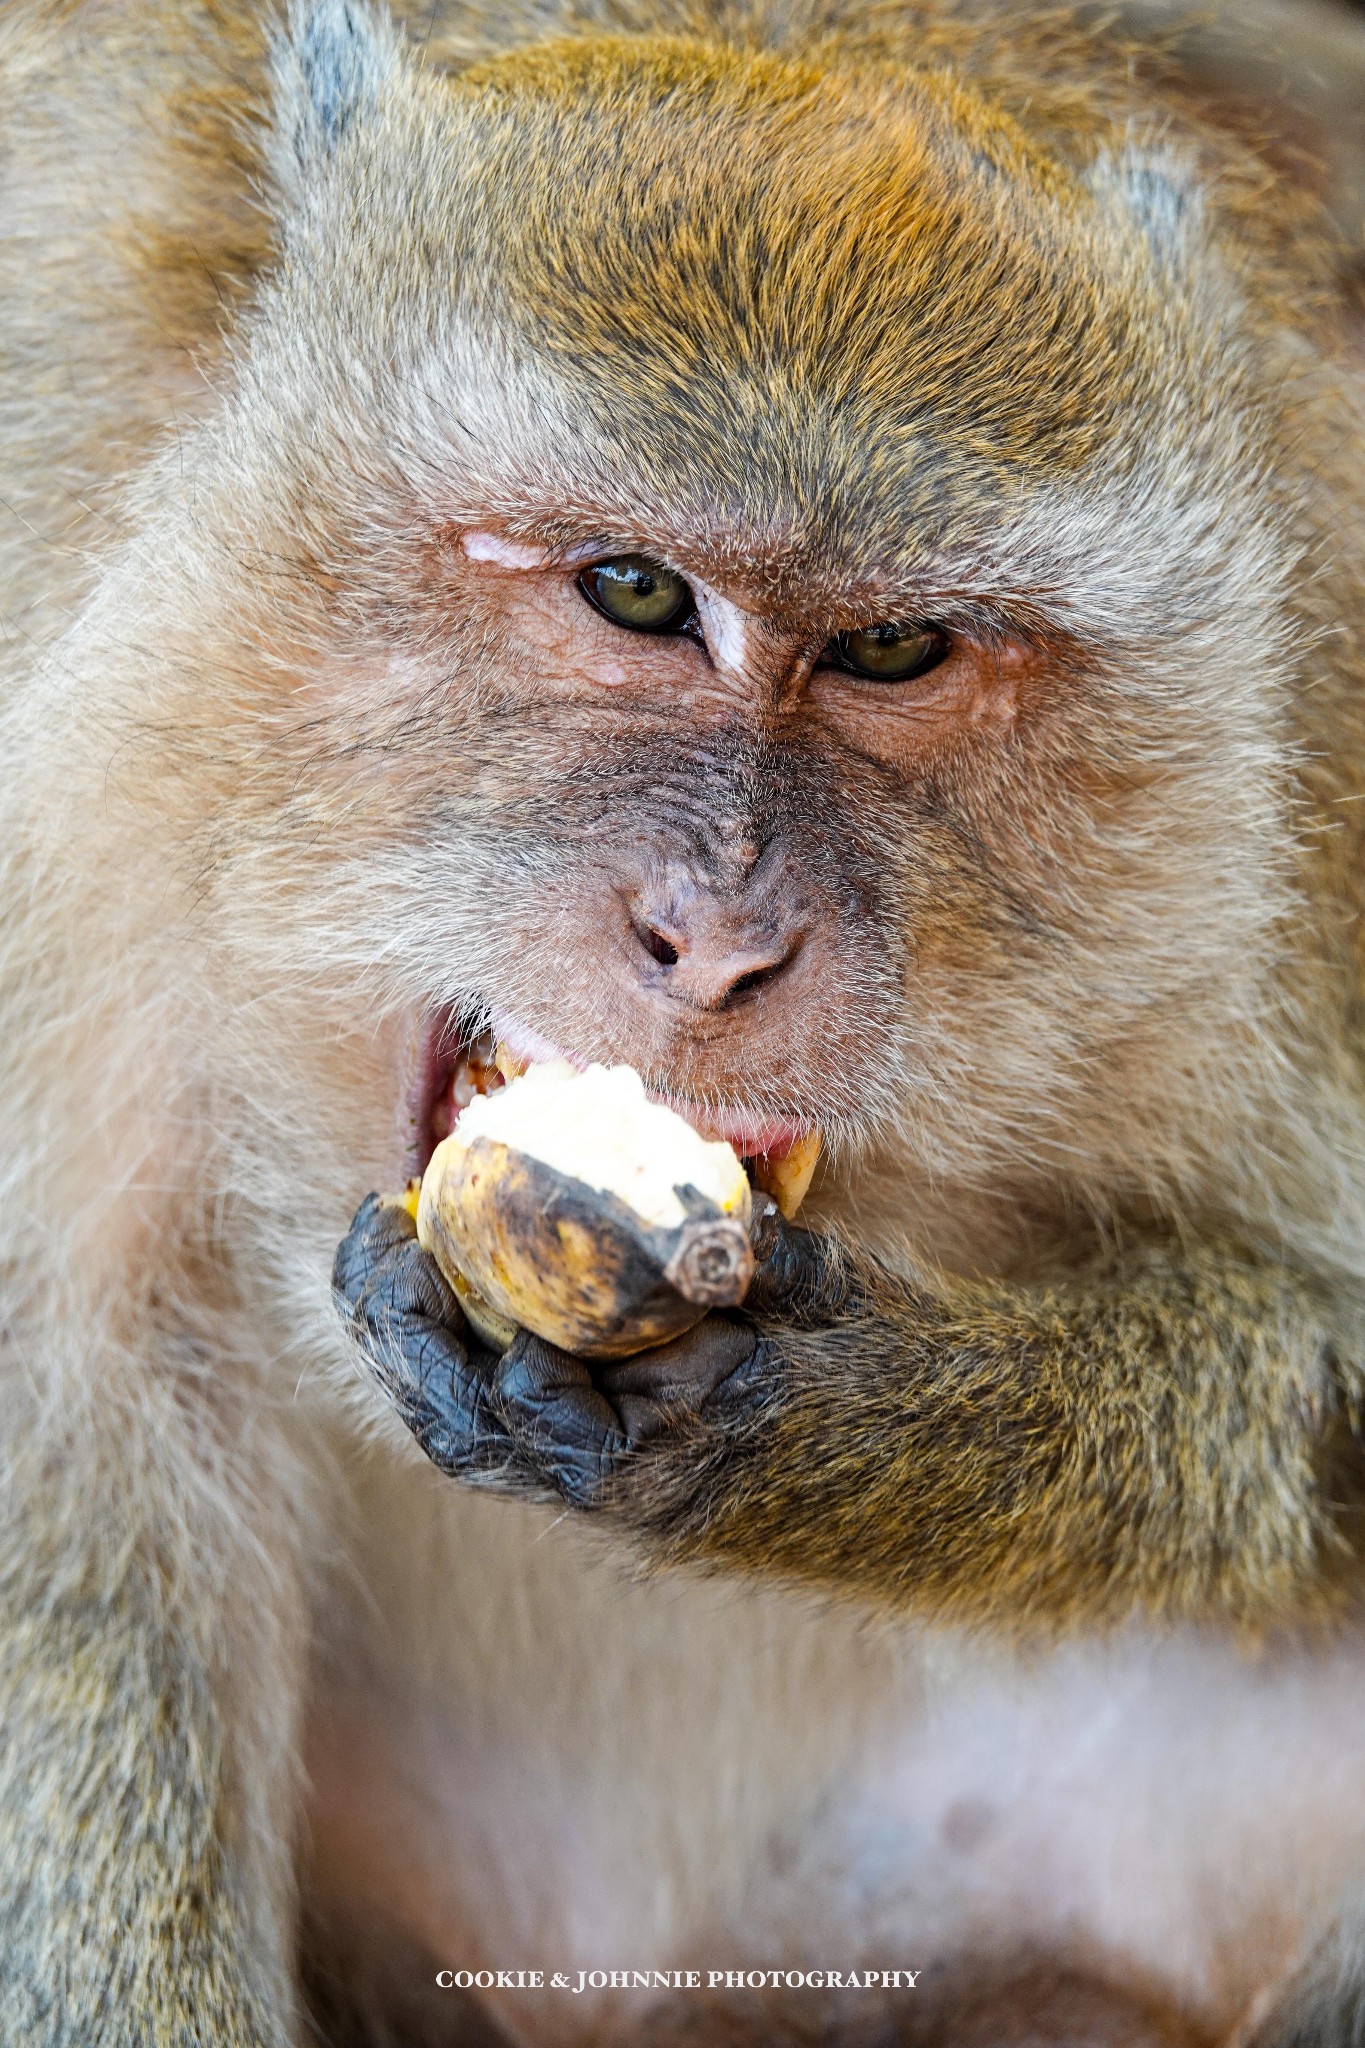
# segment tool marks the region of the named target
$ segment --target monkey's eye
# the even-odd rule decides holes
[[[641,632],[658,633],[681,632],[695,616],[695,602],[689,585],[676,573],[645,556],[633,555],[613,559],[587,568],[578,579],[579,589],[591,604],[617,625]]]
[[[922,675],[942,661],[950,649],[950,636],[939,627],[928,622],[882,622],[857,630],[838,634],[825,651],[826,662],[869,679],[889,682],[906,680]]]

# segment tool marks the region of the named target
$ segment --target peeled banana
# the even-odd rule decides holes
[[[649,1101],[638,1073],[626,1067],[591,1066],[582,1072],[559,1060],[534,1066],[492,1093],[475,1097],[431,1157],[415,1208],[419,1241],[435,1257],[480,1334],[501,1347],[521,1325],[567,1350],[598,1359],[627,1356],[680,1335],[708,1311],[741,1302],[753,1272],[750,1186],[739,1157],[728,1143],[707,1141],[669,1108]]]

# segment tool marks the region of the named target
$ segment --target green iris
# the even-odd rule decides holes
[[[828,656],[841,668],[873,680],[891,682],[911,679],[927,672],[944,658],[950,647],[949,637],[940,627],[924,622],[903,623],[880,622],[864,628],[839,634],[831,645]]]
[[[616,624],[637,631],[655,633],[681,631],[695,615],[695,601],[685,579],[646,556],[632,555],[612,559],[584,570],[578,585],[589,602]]]

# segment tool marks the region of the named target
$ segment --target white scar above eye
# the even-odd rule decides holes
[[[519,542],[486,530],[468,530],[462,536],[462,543],[465,553],[471,560],[487,562],[509,569],[529,569],[544,566],[545,551],[534,544]]]
[[[694,587],[706,642],[717,667],[738,671],[744,668],[747,655],[749,616],[741,607],[696,582]]]

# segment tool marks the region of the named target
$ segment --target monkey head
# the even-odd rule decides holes
[[[1233,275],[1182,165],[1097,133],[1065,161],[951,76],[718,48],[681,38],[574,37],[438,76],[358,6],[325,0],[279,51],[273,169],[280,249],[210,411],[158,467],[157,497],[121,571],[161,633],[132,722],[161,758],[148,834],[173,854],[207,978],[202,1008],[262,1159],[315,1160],[333,1210],[375,1184],[422,1163],[455,1041],[488,1020],[521,1052],[629,1062],[698,1121],[753,1150],[820,1124],[836,1189],[873,1164],[958,1188],[1151,1185],[1193,1173],[1210,1130],[1245,1100],[1268,968],[1285,904],[1283,694],[1296,639],[1286,600],[1295,507],[1266,456],[1277,432],[1251,261]],[[274,1210],[290,1201],[283,1169],[258,1190]]]

